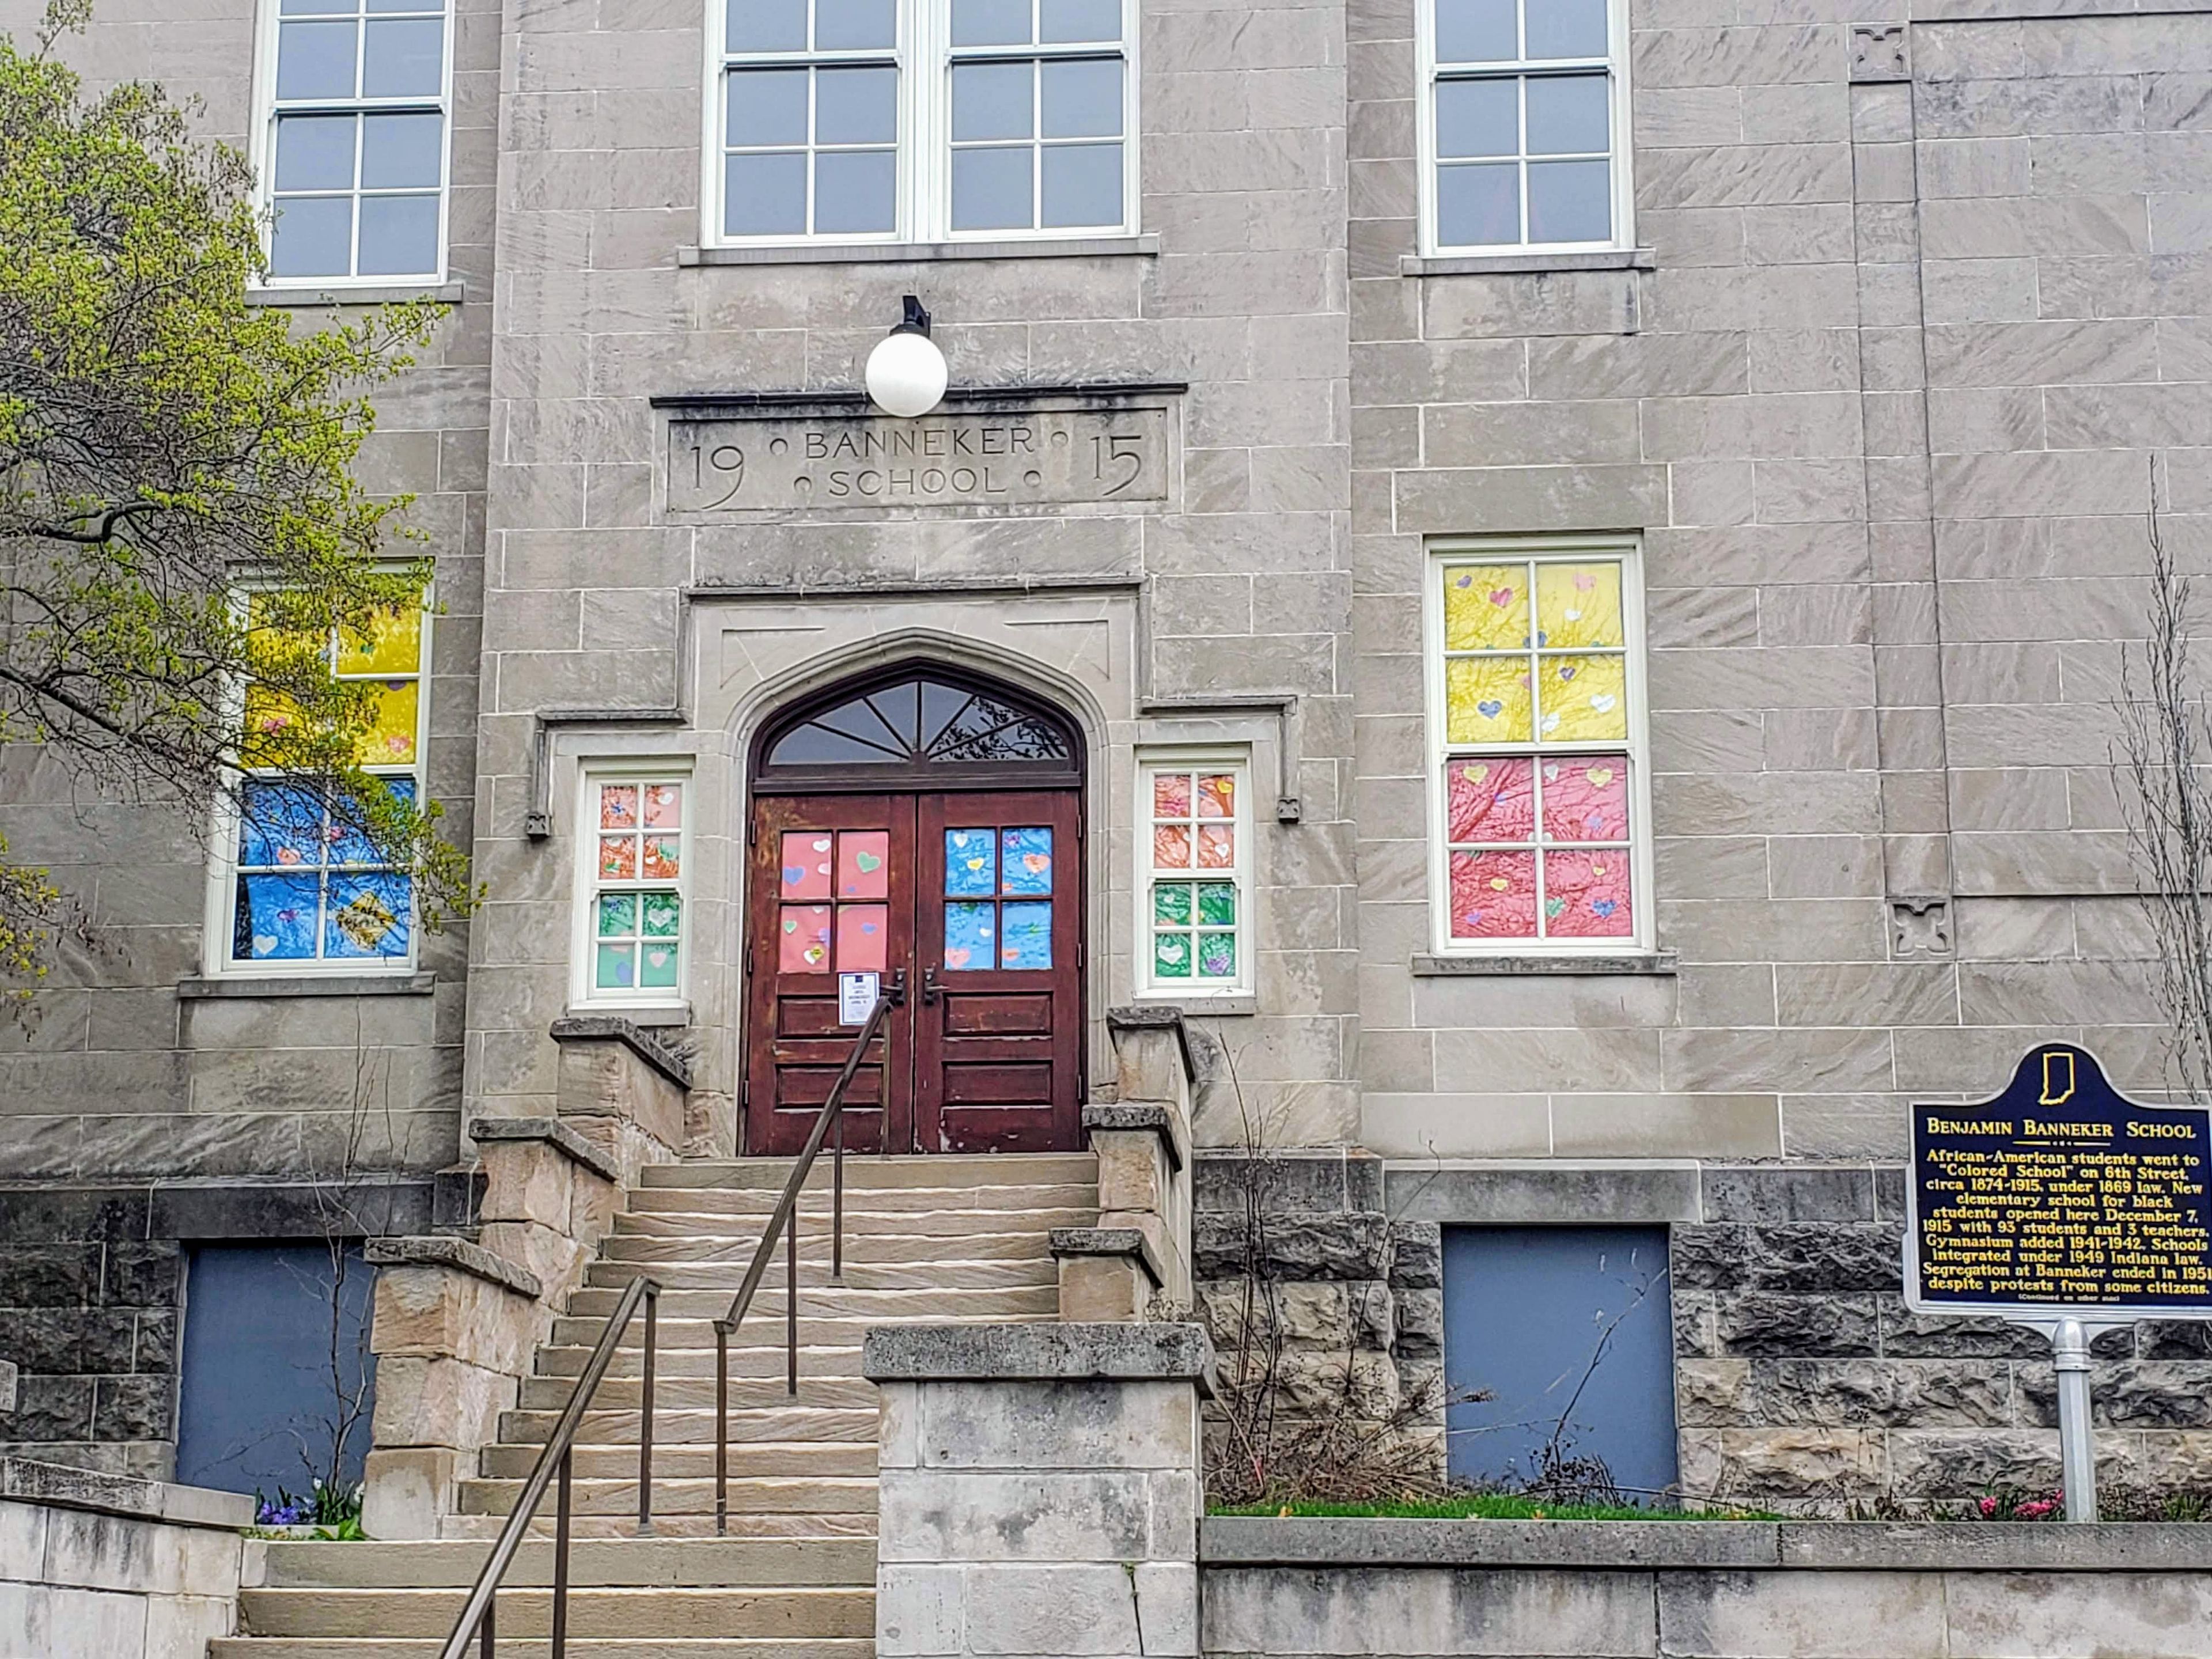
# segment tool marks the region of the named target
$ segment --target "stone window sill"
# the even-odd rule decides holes
[[[1443,955],[1417,952],[1412,958],[1412,973],[1417,977],[1504,977],[1550,975],[1673,975],[1678,972],[1677,954],[1670,950],[1605,955],[1526,954]]]
[[[590,1019],[610,1017],[627,1021],[638,1027],[656,1029],[689,1026],[692,1021],[692,1010],[689,1002],[656,1006],[629,1006],[616,1005],[572,1005],[568,1008],[566,1017],[570,1019]]]
[[[864,243],[696,247],[679,250],[678,265],[687,267],[865,263],[897,263],[965,260],[1071,258],[1154,257],[1160,252],[1157,234],[1129,236],[1076,237],[933,243]]]
[[[384,995],[429,995],[435,990],[435,975],[429,972],[301,975],[194,975],[179,980],[176,993],[181,1000],[238,999],[269,999]]]
[[[1401,276],[1534,274],[1656,269],[1656,260],[1651,248],[1635,248],[1576,252],[1549,252],[1401,256],[1400,267]]]
[[[1164,1009],[1179,1012],[1187,1020],[1220,1017],[1255,1017],[1258,1012],[1256,994],[1238,995],[1162,997],[1140,999],[1133,1006],[1139,1009]]]
[[[421,301],[456,306],[464,302],[464,283],[456,280],[441,283],[409,283],[332,287],[325,289],[305,287],[262,287],[248,289],[247,302],[257,307],[314,308],[349,306],[373,306]]]

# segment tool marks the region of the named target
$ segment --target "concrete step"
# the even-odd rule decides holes
[[[810,1376],[802,1370],[798,1396],[789,1395],[782,1378],[733,1378],[728,1388],[732,1409],[769,1409],[782,1406],[875,1410],[877,1401],[875,1386],[857,1376]],[[710,1354],[706,1375],[656,1376],[654,1398],[655,1417],[687,1409],[710,1412],[716,1403]],[[565,1407],[574,1392],[574,1380],[565,1377],[530,1377],[521,1381],[520,1410],[558,1412]],[[627,1410],[634,1414],[642,1405],[642,1378],[607,1378],[601,1382],[586,1415]],[[802,1440],[811,1436],[755,1437]]]
[[[1094,1154],[1084,1152],[891,1157],[848,1154],[843,1163],[846,1188],[874,1191],[905,1188],[1096,1182],[1097,1161]],[[650,1188],[750,1188],[780,1192],[789,1179],[793,1159],[773,1158],[746,1158],[725,1160],[693,1160],[647,1166],[641,1173],[642,1186]],[[805,1190],[827,1189],[832,1178],[833,1164],[818,1161]]]
[[[568,1659],[873,1659],[873,1640],[854,1638],[806,1641],[736,1638],[580,1638],[572,1633],[564,1645]],[[444,1638],[415,1639],[319,1638],[218,1638],[210,1643],[207,1659],[439,1659]],[[503,1619],[498,1627],[498,1659],[552,1659],[547,1639],[508,1638]]]
[[[893,1262],[844,1261],[842,1280],[833,1280],[827,1249],[820,1250],[820,1260],[802,1260],[799,1280],[803,1297],[822,1291],[849,1290],[901,1294],[1027,1287],[1056,1282],[1057,1265],[1051,1254],[1048,1233],[1040,1231],[1020,1256],[997,1260],[939,1260]],[[731,1260],[646,1261],[617,1259],[596,1261],[588,1267],[584,1287],[606,1289],[616,1294],[637,1276],[649,1276],[667,1291],[718,1291],[725,1304],[743,1281],[748,1261]],[[781,1295],[787,1277],[780,1261],[775,1272],[763,1278],[758,1293]]]
[[[1034,1237],[1058,1226],[1090,1224],[1097,1216],[1095,1193],[1086,1201],[1066,1205],[1002,1208],[969,1206],[941,1210],[908,1210],[846,1218],[846,1239],[849,1248],[864,1237],[950,1241]],[[768,1212],[740,1213],[659,1206],[627,1211],[618,1218],[610,1239],[659,1238],[696,1239],[728,1244],[745,1258],[757,1244]],[[801,1212],[802,1255],[809,1243],[826,1238],[831,1218],[827,1208]],[[632,1200],[664,1200],[682,1194],[633,1191]],[[974,1252],[943,1249],[942,1254],[970,1255]]]
[[[759,1477],[728,1483],[728,1504],[731,1510],[793,1515],[814,1514],[873,1515],[877,1503],[877,1483],[872,1475],[864,1479],[834,1477],[783,1478]],[[636,1516],[637,1487],[634,1467],[625,1478],[575,1479],[571,1488],[574,1510],[582,1514]],[[663,1479],[657,1468],[653,1486],[654,1516],[713,1515],[714,1498],[712,1474]],[[476,1477],[459,1481],[460,1512],[503,1516],[510,1513],[520,1493],[523,1480]],[[550,1493],[540,1513],[550,1519],[555,1508]]]
[[[786,1352],[780,1340],[770,1344],[755,1340],[748,1329],[744,1340],[732,1346],[729,1358],[732,1377],[782,1379],[786,1372]],[[799,1361],[802,1377],[833,1376],[860,1377],[862,1350],[858,1343],[832,1345],[801,1346]],[[713,1376],[715,1359],[711,1347],[672,1349],[663,1343],[657,1351],[656,1365],[659,1376]],[[593,1350],[576,1344],[539,1348],[536,1357],[536,1374],[572,1378],[581,1374]],[[642,1374],[641,1330],[632,1329],[641,1339],[639,1346],[618,1347],[611,1362],[608,1376],[635,1378]]]
[[[574,1636],[628,1639],[746,1637],[804,1641],[843,1638],[873,1639],[873,1589],[848,1587],[774,1588],[609,1587],[571,1585],[568,1630]],[[240,1592],[240,1626],[251,1634],[362,1639],[436,1638],[447,1635],[467,1596],[459,1588],[262,1588]],[[521,1638],[546,1635],[550,1629],[550,1590],[526,1586],[501,1593],[496,1609],[497,1633]]]
[[[818,1585],[872,1586],[875,1569],[875,1547],[867,1540],[684,1540],[657,1538],[592,1540],[571,1547],[571,1583],[615,1586],[659,1585],[785,1587]],[[459,1540],[335,1542],[270,1540],[264,1546],[261,1588],[470,1588],[488,1557],[489,1544]],[[525,1543],[510,1563],[504,1583],[509,1586],[547,1585],[551,1582],[553,1554],[550,1544]]]
[[[889,1313],[826,1314],[802,1292],[798,1339],[802,1347],[858,1346],[869,1328],[896,1324],[961,1322],[1007,1322],[1057,1316],[1056,1291],[1050,1306],[1042,1311],[1009,1310],[993,1315],[969,1307],[965,1313],[935,1310],[910,1310],[903,1304]],[[714,1348],[714,1320],[707,1316],[672,1317],[664,1313],[656,1333],[661,1350]],[[770,1306],[756,1301],[731,1346],[779,1346],[784,1341],[784,1310],[779,1296]],[[605,1318],[569,1316],[555,1318],[550,1340],[556,1346],[595,1346],[604,1328]],[[635,1327],[641,1346],[642,1322]],[[724,1297],[717,1312],[726,1309],[728,1298]]]
[[[860,1233],[847,1226],[843,1255],[848,1271],[862,1265],[1014,1261],[1049,1255],[1048,1227],[1029,1224],[1027,1212],[1005,1212],[1004,1224],[983,1230],[971,1222],[966,1231],[952,1236],[878,1230]],[[744,1270],[757,1248],[760,1229],[727,1230],[717,1218],[713,1231],[667,1224],[680,1218],[657,1216],[623,1218],[626,1221],[650,1219],[656,1226],[647,1231],[618,1231],[601,1242],[601,1260],[611,1262],[669,1264],[725,1264]],[[802,1275],[818,1267],[826,1273],[828,1231],[812,1231],[801,1225]],[[783,1249],[779,1244],[771,1268],[781,1270]],[[893,1228],[901,1218],[883,1218]]]
[[[854,1318],[871,1325],[890,1321],[963,1321],[991,1316],[1048,1317],[1058,1312],[1057,1283],[1046,1279],[1038,1282],[989,1287],[945,1289],[869,1289],[854,1286],[810,1288],[801,1282],[799,1301],[802,1315],[819,1319]],[[671,1340],[672,1328],[692,1320],[706,1325],[727,1312],[736,1285],[727,1289],[671,1289],[660,1295],[657,1325],[660,1340]],[[620,1300],[623,1291],[613,1286],[585,1286],[570,1293],[568,1316],[604,1322]],[[766,1289],[757,1291],[747,1324],[772,1315],[781,1327],[782,1288],[768,1302]],[[713,1346],[711,1328],[698,1346]]]
[[[817,1477],[873,1478],[877,1472],[877,1449],[867,1443],[839,1441],[765,1443],[734,1440],[728,1448],[729,1477],[733,1481],[760,1477],[809,1478]],[[574,1453],[574,1477],[580,1479],[620,1478],[635,1475],[639,1462],[635,1445],[600,1446],[578,1445]],[[713,1478],[712,1444],[684,1443],[662,1445],[656,1436],[654,1478]],[[481,1474],[495,1478],[526,1479],[543,1452],[543,1443],[488,1446],[481,1455]]]
[[[886,1189],[869,1195],[861,1205],[849,1193],[846,1219],[852,1231],[892,1231],[888,1224],[896,1218],[902,1231],[935,1230],[910,1224],[919,1218],[963,1212],[996,1215],[1062,1209],[1097,1209],[1097,1187],[1090,1183],[1057,1182],[1050,1184]],[[774,1211],[779,1195],[762,1189],[701,1187],[665,1188],[633,1188],[629,1197],[629,1212],[719,1217],[734,1222],[739,1218],[765,1218]],[[803,1233],[826,1229],[832,1208],[829,1194],[811,1195],[799,1206]]]
[[[726,1534],[718,1535],[712,1512],[656,1514],[653,1534],[655,1540],[820,1542],[864,1542],[873,1549],[876,1518],[872,1513],[811,1512],[750,1512],[740,1510],[729,1514]],[[628,1540],[638,1536],[635,1512],[626,1515],[574,1515],[571,1531],[575,1540]],[[464,1514],[442,1516],[440,1534],[444,1540],[490,1540],[499,1535],[505,1516]],[[550,1539],[554,1531],[554,1516],[549,1505],[534,1516],[527,1533],[532,1539]]]
[[[808,1404],[805,1379],[797,1401],[778,1393],[787,1403],[779,1407],[733,1408],[730,1413],[732,1441],[863,1441],[874,1445],[878,1437],[878,1409],[872,1399],[864,1407],[825,1408]],[[653,1434],[657,1444],[713,1443],[714,1431],[712,1389],[708,1383],[703,1407],[671,1407],[657,1395]],[[634,1401],[627,1408],[603,1407],[584,1412],[579,1428],[579,1443],[595,1445],[635,1445],[639,1438],[639,1413]],[[561,1407],[502,1411],[500,1416],[500,1443],[542,1445],[561,1417]]]

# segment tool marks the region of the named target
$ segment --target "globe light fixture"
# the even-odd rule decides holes
[[[871,351],[863,376],[867,394],[878,407],[895,417],[911,418],[927,414],[940,404],[948,383],[949,369],[945,355],[930,337],[930,316],[915,295],[903,295],[904,315],[901,323]]]

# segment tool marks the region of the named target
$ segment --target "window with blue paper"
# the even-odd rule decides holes
[[[1053,831],[1048,827],[948,829],[945,832],[944,967],[953,971],[1048,969],[1052,965]]]
[[[403,963],[412,956],[414,896],[410,876],[380,857],[356,822],[336,810],[329,790],[313,781],[270,772],[243,781],[228,872],[229,965],[241,969],[368,967]],[[358,763],[401,801],[411,804],[420,799],[426,706],[423,682],[429,617],[427,609],[395,612],[366,636],[333,635],[324,648],[334,677],[371,683],[374,698],[373,720],[359,738]],[[248,730],[273,729],[295,715],[282,698],[257,686],[246,696],[244,715]]]

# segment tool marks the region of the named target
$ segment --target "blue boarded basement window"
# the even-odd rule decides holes
[[[1677,1480],[1671,1304],[1665,1227],[1449,1227],[1443,1233],[1445,1342],[1449,1471],[1455,1482],[1516,1487],[1540,1479],[1550,1458],[1600,1460],[1626,1501],[1645,1504],[1668,1497]]]

